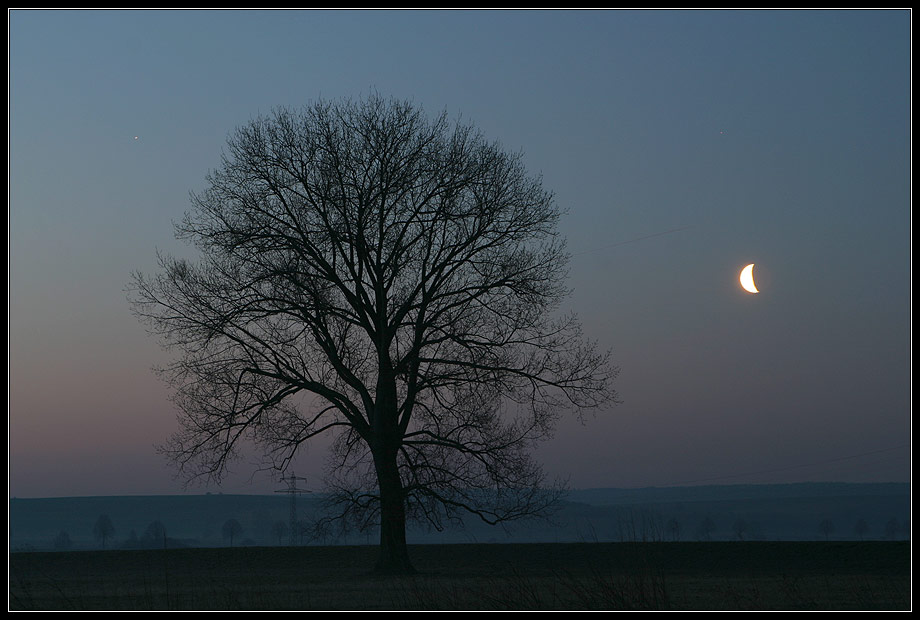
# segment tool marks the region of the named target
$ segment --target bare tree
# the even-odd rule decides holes
[[[72,541],[68,533],[64,530],[61,530],[54,538],[52,542],[54,549],[61,551],[65,551],[71,549],[73,545]]]
[[[891,517],[886,523],[883,530],[884,532],[884,538],[890,540],[894,540],[898,538],[899,528],[897,519],[895,517]]]
[[[747,532],[748,528],[747,524],[745,520],[741,518],[737,518],[733,523],[732,530],[735,536],[738,540],[743,541],[744,539],[744,534]]]
[[[697,535],[699,539],[709,541],[716,526],[711,517],[707,516],[702,520],[697,529]]]
[[[289,531],[288,525],[283,521],[279,520],[275,521],[271,527],[271,535],[278,538],[278,542],[279,546],[282,545],[282,541],[285,536],[288,535]]]
[[[672,540],[676,541],[680,541],[680,524],[676,517],[670,519],[667,524],[667,529],[670,535]]]
[[[101,541],[103,549],[105,549],[107,539],[114,535],[115,531],[114,525],[108,515],[103,514],[98,517],[93,528],[93,535],[97,540]]]
[[[242,532],[242,526],[236,519],[230,518],[222,525],[222,533],[225,540],[229,539],[229,544],[232,548],[234,538],[238,537]]]
[[[868,533],[869,529],[867,522],[863,518],[859,518],[856,523],[854,527],[854,533],[858,536],[860,540],[864,540],[866,534]]]
[[[148,525],[141,541],[144,546],[150,548],[155,548],[161,546],[166,549],[167,543],[166,528],[162,522],[158,520],[155,520]]]
[[[468,513],[492,524],[540,513],[556,496],[529,452],[535,442],[549,437],[563,412],[581,413],[617,401],[610,383],[618,370],[583,335],[576,317],[561,312],[568,255],[556,227],[561,212],[538,178],[528,176],[518,156],[508,154],[467,125],[449,123],[445,114],[431,121],[412,105],[372,96],[362,101],[321,102],[296,112],[281,110],[236,130],[205,191],[192,196],[193,208],[177,227],[177,237],[195,243],[202,257],[197,263],[161,256],[161,272],[153,278],[136,273],[131,295],[135,312],[180,356],[162,372],[174,387],[182,428],[163,449],[187,476],[220,479],[245,437],[260,443],[271,466],[284,470],[302,443],[324,432],[337,431],[328,483],[342,503],[339,517],[359,526],[380,523],[380,572],[412,572],[405,541],[406,518],[419,518],[438,528]]]
[[[821,533],[825,538],[825,540],[828,540],[830,535],[834,530],[834,526],[832,520],[825,518],[819,522],[818,528]]]

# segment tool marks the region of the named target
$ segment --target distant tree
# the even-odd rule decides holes
[[[165,549],[166,543],[166,528],[158,519],[149,524],[143,537],[142,541],[145,546],[159,547],[161,544]]]
[[[231,137],[220,165],[208,175],[208,188],[192,197],[193,208],[175,229],[201,253],[200,262],[163,256],[158,276],[135,275],[131,295],[134,312],[179,355],[162,374],[174,387],[182,428],[163,449],[186,477],[220,478],[244,439],[255,439],[272,465],[283,471],[310,438],[334,432],[330,486],[337,500],[335,517],[356,525],[379,522],[379,572],[413,572],[406,542],[407,519],[417,519],[438,528],[469,515],[493,524],[544,514],[562,494],[531,456],[534,445],[551,436],[559,419],[617,402],[610,384],[617,373],[608,356],[584,336],[577,316],[562,312],[569,255],[557,226],[562,212],[539,178],[526,172],[519,155],[509,154],[468,125],[451,123],[445,114],[430,120],[413,105],[374,96],[362,101],[321,102],[298,111],[280,110],[238,129]]]
[[[72,543],[71,539],[69,535],[66,531],[62,530],[57,534],[53,540],[53,545],[54,549],[63,551],[68,550],[72,547]]]
[[[739,540],[744,540],[744,536],[747,531],[748,527],[746,522],[743,518],[739,518],[734,521],[732,526],[732,530],[735,536]]]
[[[306,519],[300,519],[295,522],[296,532],[296,537],[299,541],[299,545],[303,545],[308,540],[313,540],[320,539],[325,542],[330,530],[327,523],[311,521]]]
[[[863,518],[859,518],[854,527],[854,533],[858,536],[860,540],[864,540],[866,534],[868,533],[869,529],[867,522]]]
[[[673,518],[668,521],[667,526],[668,531],[671,536],[672,540],[676,541],[680,541],[680,522],[675,518]]]
[[[818,527],[819,532],[825,537],[825,541],[829,539],[829,535],[834,532],[834,527],[833,522],[829,519],[825,518],[819,522]]]
[[[243,529],[240,523],[236,519],[232,518],[223,523],[222,532],[224,540],[228,540],[232,548],[234,539],[242,533]]]
[[[299,544],[303,545],[305,540],[311,542],[317,542],[324,545],[334,538],[338,532],[335,524],[321,518],[319,519],[302,519],[297,521],[295,525],[295,531],[291,538],[299,537]],[[371,528],[367,528],[364,532],[369,532]]]
[[[659,516],[650,512],[627,509],[619,513],[618,520],[619,540],[624,541],[634,542],[661,541],[664,537],[664,527]],[[597,534],[592,524],[588,523],[590,540],[597,541]]]
[[[272,536],[278,538],[278,546],[282,545],[282,540],[289,532],[288,524],[281,520],[277,520],[271,527],[271,532]]]
[[[103,549],[105,549],[107,539],[114,535],[115,529],[111,520],[108,515],[102,514],[97,519],[93,528],[93,534],[97,541],[101,541]]]
[[[898,538],[899,528],[898,520],[894,517],[891,517],[886,523],[884,527],[884,536],[886,539],[893,540]]]
[[[697,530],[698,539],[710,541],[712,533],[715,529],[715,524],[710,517],[705,517],[701,522]]]

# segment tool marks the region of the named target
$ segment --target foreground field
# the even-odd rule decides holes
[[[749,542],[653,543],[610,543],[490,545],[419,545],[409,551],[420,574],[409,577],[383,577],[370,574],[377,553],[374,547],[333,547],[194,549],[52,553],[13,553],[10,557],[10,610],[412,610],[693,609],[910,610],[910,547],[908,542]]]

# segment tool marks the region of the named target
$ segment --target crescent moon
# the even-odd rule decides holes
[[[753,294],[759,292],[755,285],[752,272],[753,270],[754,264],[749,264],[740,272],[740,282],[742,287],[747,291]]]

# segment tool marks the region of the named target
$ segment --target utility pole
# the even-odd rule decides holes
[[[297,525],[296,498],[298,494],[311,492],[310,490],[297,488],[297,480],[306,481],[306,478],[294,476],[293,472],[290,476],[286,477],[282,474],[281,482],[287,482],[288,488],[274,491],[277,493],[286,493],[290,495],[290,515],[289,519],[290,547],[295,545]]]

